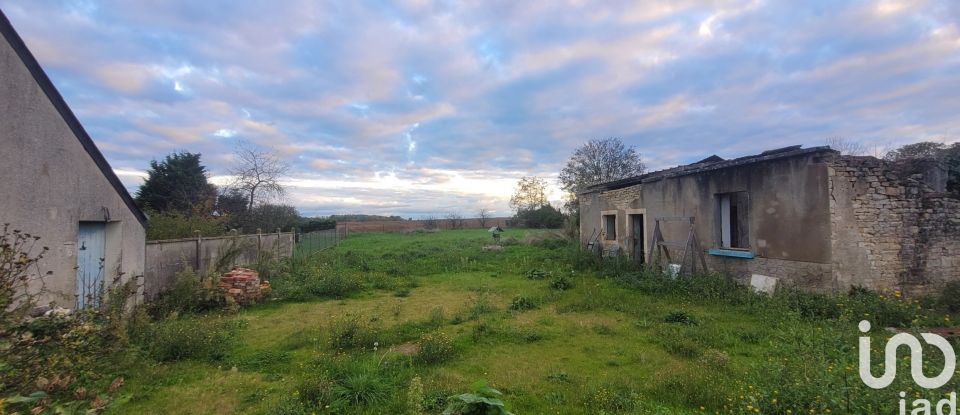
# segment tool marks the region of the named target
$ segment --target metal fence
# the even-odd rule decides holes
[[[305,233],[296,233],[296,243],[293,256],[297,258],[303,258],[325,249],[336,246],[347,235],[344,231],[337,229],[324,230]]]

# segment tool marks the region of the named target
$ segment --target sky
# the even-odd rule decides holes
[[[518,177],[537,174],[550,180],[552,201],[562,198],[554,178],[574,150],[588,140],[615,136],[637,149],[650,169],[659,169],[692,162],[713,154],[730,158],[794,144],[817,147],[833,136],[862,143],[873,155],[906,143],[928,140],[953,143],[960,135],[960,4],[955,0],[774,1],[554,1],[314,1],[186,0],[94,1],[0,0],[1,7],[131,193],[142,183],[149,161],[175,151],[200,152],[214,182],[226,183],[238,141],[274,150],[291,164],[286,200],[306,216],[357,213],[426,217],[456,213],[473,217],[481,207],[509,216],[508,200]]]

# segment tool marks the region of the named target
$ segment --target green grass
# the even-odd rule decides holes
[[[799,300],[782,298],[766,299],[712,281],[688,286],[661,281],[621,266],[614,273],[573,269],[569,246],[542,241],[544,232],[508,230],[504,236],[519,239],[501,252],[483,252],[491,237],[482,229],[432,233],[352,235],[340,244],[283,273],[273,281],[280,299],[232,314],[240,335],[226,356],[148,363],[124,369],[130,400],[108,413],[278,413],[408,413],[412,378],[422,380],[422,396],[415,396],[428,413],[440,413],[445,396],[467,392],[480,380],[503,392],[510,410],[518,414],[654,413],[658,414],[784,412],[825,413],[894,412],[897,392],[869,391],[856,376],[856,326],[853,318],[805,316]],[[333,276],[355,278],[359,287],[334,298],[311,294],[284,296],[284,278],[306,284]],[[908,388],[909,375],[890,389],[937,395]],[[429,357],[411,351],[426,343]],[[553,287],[560,277],[568,282],[563,290]],[[223,319],[212,315],[200,319]]]

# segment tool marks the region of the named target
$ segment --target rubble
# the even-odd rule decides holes
[[[270,291],[270,285],[268,281],[261,281],[258,272],[247,268],[236,267],[221,276],[219,284],[220,289],[224,292],[224,295],[239,304],[247,304],[257,301]]]

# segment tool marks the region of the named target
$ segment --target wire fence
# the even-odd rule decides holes
[[[296,234],[296,243],[293,255],[295,260],[303,259],[315,253],[335,246],[346,237],[345,231],[335,229],[323,230]]]

